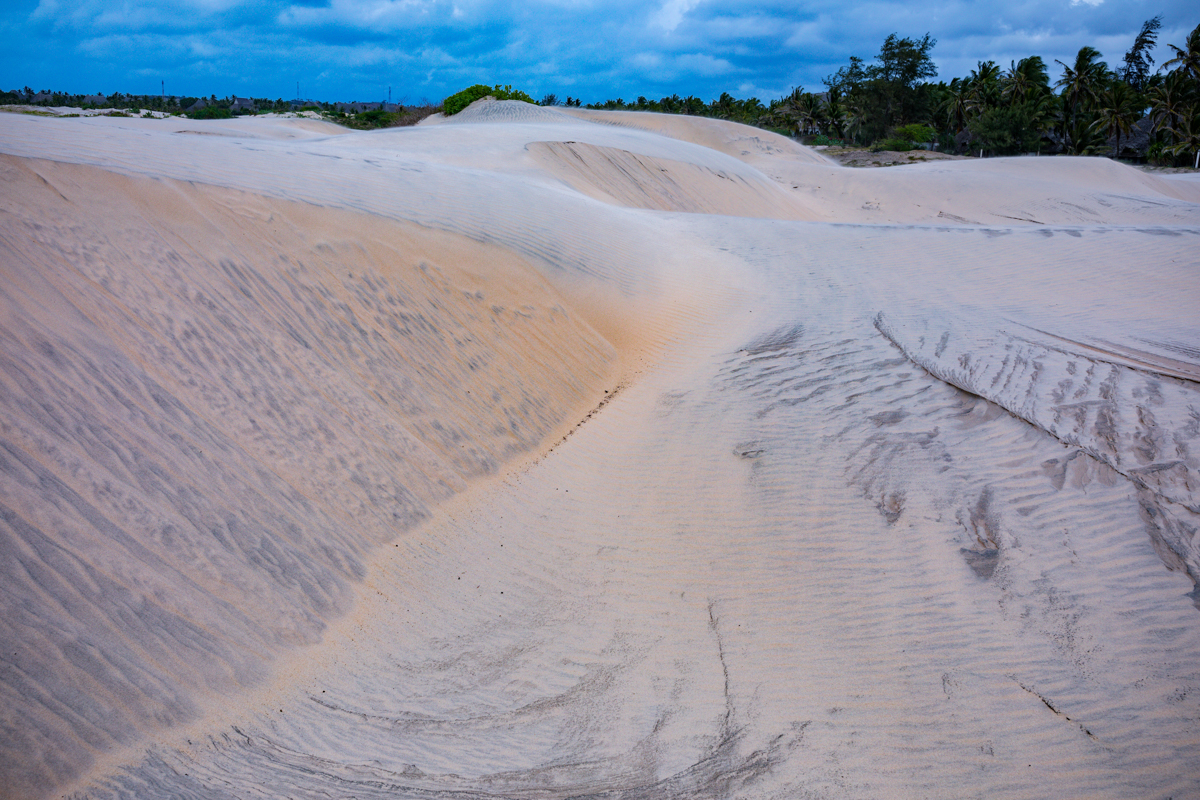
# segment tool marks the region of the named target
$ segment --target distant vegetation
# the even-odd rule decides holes
[[[802,138],[810,143],[894,149],[936,148],[946,152],[999,155],[1035,152],[1108,155],[1144,158],[1156,163],[1200,165],[1200,25],[1180,45],[1168,44],[1170,58],[1156,68],[1151,53],[1157,43],[1161,16],[1146,21],[1118,66],[1110,67],[1095,48],[1084,45],[1070,63],[1054,62],[1061,71],[1055,80],[1043,58],[1032,54],[1005,67],[982,60],[969,75],[932,83],[937,74],[931,55],[937,41],[928,34],[916,39],[889,35],[869,64],[858,56],[823,80],[825,91],[809,92],[801,88],[766,104],[756,98],[738,99],[726,92],[708,103],[695,96],[606,100],[586,107],[693,115],[735,121]],[[476,84],[450,96],[440,106],[426,101],[410,107],[385,103],[319,103],[305,100],[169,97],[150,95],[82,95],[24,90],[0,93],[0,103],[109,109],[109,113],[135,115],[150,110],[204,119],[270,112],[315,110],[330,120],[359,130],[413,124],[440,110],[450,117],[481,97],[537,103],[529,94],[508,86]],[[539,105],[581,107],[580,99],[546,94]]]
[[[421,106],[396,106],[396,110],[390,112],[383,103],[377,108],[363,110],[356,113],[347,113],[343,111],[326,112],[326,119],[353,129],[364,130],[394,127],[401,127],[414,125],[426,118],[441,111],[441,106],[426,102]]]
[[[932,84],[937,72],[930,55],[937,41],[928,35],[915,39],[889,35],[870,64],[857,57],[824,80],[825,92],[813,93],[800,88],[765,105],[757,98],[737,99],[726,93],[707,103],[697,97],[673,95],[652,101],[640,96],[634,103],[619,99],[591,104],[587,108],[666,112],[731,120],[802,137],[816,144],[842,144],[888,149],[935,147],[946,152],[1000,155],[1034,152],[1111,155],[1145,157],[1154,163],[1200,165],[1200,25],[1180,45],[1168,44],[1172,56],[1156,70],[1150,52],[1156,44],[1161,17],[1146,21],[1119,66],[1111,69],[1093,47],[1084,46],[1071,63],[1056,62],[1063,72],[1053,83],[1047,64],[1036,54],[1012,63],[1006,70],[991,61],[980,62],[970,75]]]
[[[186,116],[195,119],[224,119],[231,118],[233,115],[228,107],[206,106],[186,114]]]
[[[82,95],[48,91],[36,92],[26,86],[23,90],[0,92],[0,105],[28,105],[48,107],[70,107],[102,111],[109,116],[136,116],[148,112],[159,112],[201,120],[222,119],[266,113],[316,112],[331,121],[357,129],[371,129],[412,125],[442,109],[426,100],[419,105],[409,106],[379,102],[326,103],[310,100],[293,100],[210,96],[206,98],[182,96],[111,94]]]

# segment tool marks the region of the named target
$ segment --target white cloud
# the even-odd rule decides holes
[[[653,23],[668,32],[674,31],[682,21],[684,16],[698,5],[699,0],[666,0],[659,11],[652,19]]]
[[[640,52],[632,56],[629,61],[630,65],[639,70],[650,70],[661,69],[663,60],[661,54],[654,52]]]
[[[928,0],[919,8],[909,0],[602,0],[247,0],[0,0],[0,33],[7,34],[8,53],[0,61],[20,68],[13,81],[69,90],[86,78],[82,90],[142,90],[133,76],[161,71],[176,91],[292,95],[297,77],[307,81],[306,96],[343,100],[392,83],[398,93],[448,93],[474,82],[511,82],[533,93],[579,94],[589,102],[617,96],[692,94],[712,98],[724,91],[774,98],[801,84],[813,89],[853,54],[871,60],[886,35],[921,36],[927,31],[939,41],[933,53],[942,80],[966,74],[980,60],[1008,61],[1033,54],[1042,56],[1056,74],[1055,58],[1070,61],[1083,44],[1099,48],[1110,65],[1120,60],[1148,12],[1141,4],[1080,0],[1022,0],[997,6],[993,0]],[[1161,64],[1168,42],[1180,45],[1195,23],[1195,0],[1159,0],[1165,21],[1156,58]]]
[[[734,65],[729,61],[722,58],[716,58],[708,54],[695,53],[681,55],[675,59],[676,67],[680,70],[708,77],[727,74],[734,71]]]
[[[334,0],[330,6],[319,7],[292,5],[280,11],[276,19],[282,25],[295,25],[314,28],[329,25],[339,25],[354,28],[382,29],[393,30],[416,26],[427,22],[432,18],[447,16],[457,19],[463,19],[468,13],[459,3],[446,8],[446,4],[433,0]]]

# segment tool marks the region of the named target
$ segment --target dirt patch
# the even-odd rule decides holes
[[[869,168],[905,165],[930,161],[951,160],[961,160],[969,157],[932,151],[918,150],[904,152],[896,151],[882,151],[874,152],[865,149],[843,148],[834,148],[830,147],[822,152],[844,166]]]

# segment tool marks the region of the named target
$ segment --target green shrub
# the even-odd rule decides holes
[[[813,145],[824,146],[831,146],[844,147],[845,143],[841,140],[836,138],[832,138],[824,134],[819,134],[813,138],[812,143]]]
[[[982,149],[997,155],[1012,155],[1037,151],[1039,145],[1040,135],[1036,121],[1024,105],[1010,105],[990,108],[969,123],[968,128],[972,136],[971,149]],[[1103,136],[1098,138],[1103,143]]]
[[[358,129],[371,129],[391,126],[398,118],[400,114],[386,112],[380,108],[361,112],[344,120],[343,124]]]
[[[909,124],[897,128],[892,136],[896,139],[902,139],[913,143],[922,144],[928,143],[934,140],[935,132],[931,127],[920,124]]]
[[[872,152],[886,151],[893,151],[904,152],[913,149],[912,144],[908,139],[890,138],[875,143],[871,148]]]
[[[536,101],[526,93],[520,90],[513,90],[511,85],[490,87],[480,84],[476,84],[446,98],[443,104],[443,113],[447,116],[454,115],[474,102],[488,96],[492,96],[499,100],[517,100],[537,105]]]
[[[1166,143],[1159,141],[1150,143],[1147,154],[1147,159],[1149,163],[1159,166],[1174,166],[1178,160],[1175,156],[1168,152]]]
[[[202,108],[188,113],[187,116],[193,119],[203,120],[208,119],[224,119],[231,118],[232,115],[228,108],[222,108],[214,106],[206,106]]]

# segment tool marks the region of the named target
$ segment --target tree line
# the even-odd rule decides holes
[[[937,42],[928,34],[916,39],[890,34],[870,63],[856,56],[823,81],[825,91],[809,92],[800,87],[766,104],[756,98],[739,99],[726,92],[708,103],[696,96],[607,100],[586,105],[592,109],[650,111],[724,119],[769,129],[820,144],[843,144],[888,149],[937,148],[945,152],[1002,155],[1034,152],[1134,156],[1165,164],[1188,163],[1200,169],[1200,24],[1180,44],[1167,44],[1170,57],[1156,69],[1152,55],[1162,23],[1159,15],[1145,22],[1120,63],[1111,69],[1097,49],[1084,45],[1069,63],[1056,60],[1053,68],[1036,54],[1011,62],[1008,68],[983,60],[968,75],[934,83],[937,72],[931,54]],[[146,110],[208,118],[250,113],[314,110],[349,127],[370,128],[412,124],[442,109],[448,116],[486,94],[536,103],[528,94],[510,87],[476,85],[448,97],[441,105],[424,101],[420,106],[348,110],[344,104],[259,98],[238,102],[236,98],[199,98],[158,95],[35,93],[29,88],[0,93],[0,103],[111,109],[115,113],[139,113]],[[546,94],[539,105],[581,107],[581,99]]]
[[[180,115],[203,100],[202,107],[215,110],[208,112],[207,116],[230,116],[240,113],[253,113],[242,109],[230,110],[236,100],[232,97],[218,98],[215,94],[205,97],[154,95],[139,95],[116,92],[107,95],[100,93],[90,95],[46,90],[36,92],[27,86],[22,89],[0,92],[0,105],[14,105],[18,104],[51,107],[68,107],[86,109],[105,109],[132,114],[139,114],[147,110]],[[274,100],[267,98],[250,98],[255,112],[283,111],[293,110],[292,103],[281,98]],[[221,109],[228,113],[220,114]]]
[[[317,111],[332,121],[354,128],[365,129],[412,124],[440,110],[440,105],[435,105],[426,100],[416,106],[389,105],[382,102],[366,103],[335,103],[310,100],[292,100],[261,98],[218,97],[214,94],[207,97],[126,94],[118,92],[107,95],[100,93],[89,95],[45,90],[36,92],[27,86],[21,89],[0,92],[0,105],[26,105],[46,107],[64,107],[107,111],[110,115],[137,116],[148,110],[197,119],[218,119],[249,115],[303,111]]]
[[[739,100],[726,93],[707,103],[696,96],[607,100],[586,107],[686,114],[741,122],[821,142],[906,150],[918,144],[948,152],[999,155],[1038,152],[1084,154],[1137,155],[1161,163],[1188,163],[1200,167],[1200,25],[1180,45],[1168,44],[1171,57],[1155,70],[1152,55],[1162,17],[1147,19],[1119,65],[1111,69],[1096,48],[1083,46],[1070,63],[1057,61],[1058,78],[1040,56],[1030,55],[1003,68],[992,61],[981,61],[969,75],[933,83],[937,73],[931,54],[936,42],[929,34],[916,39],[889,35],[870,64],[857,56],[824,80],[825,91],[811,93],[801,88],[766,104],[755,98]]]

